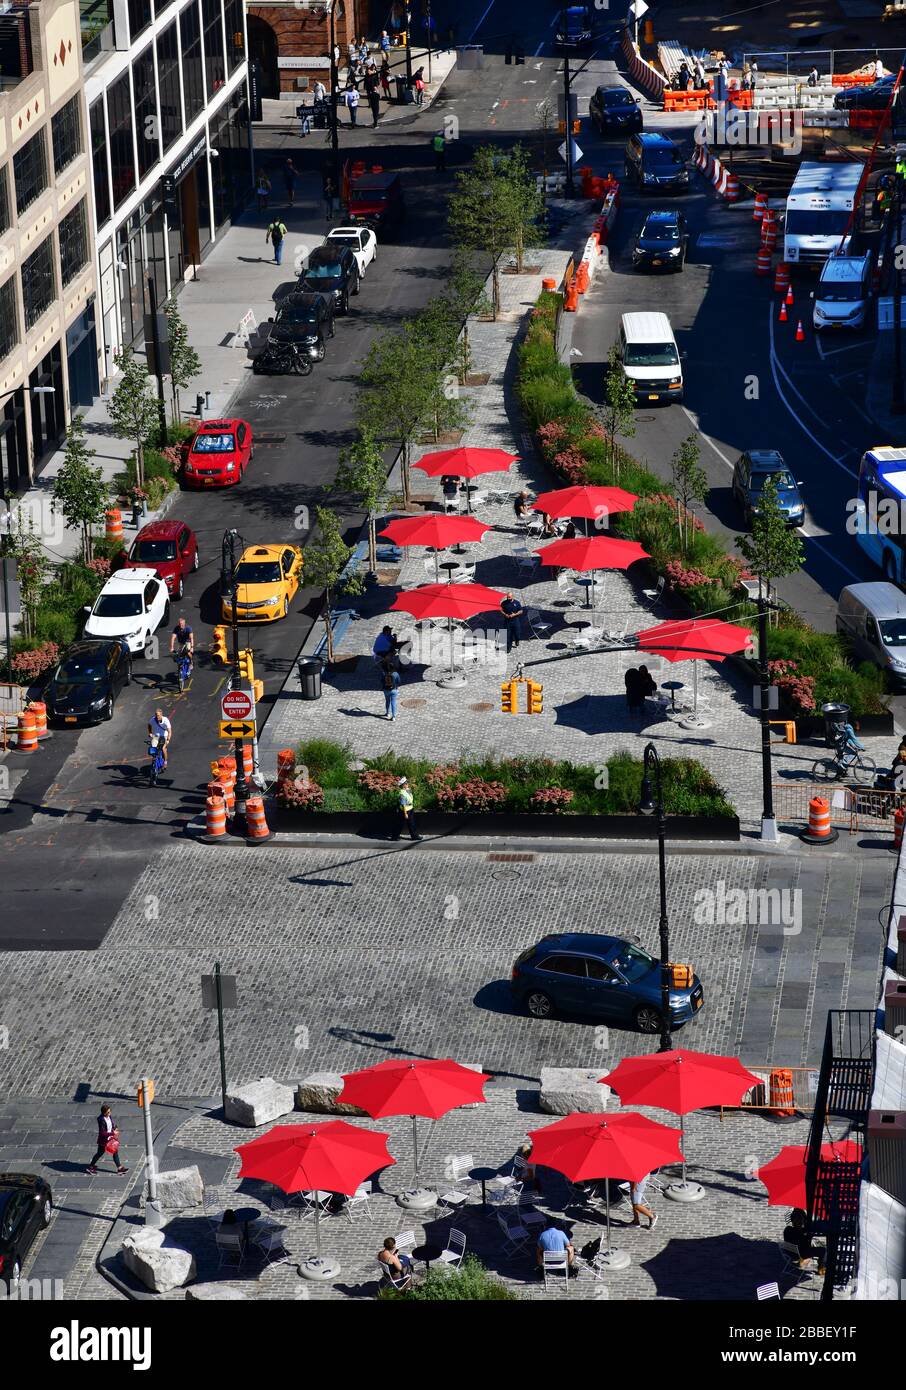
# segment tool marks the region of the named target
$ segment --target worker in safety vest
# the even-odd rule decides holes
[[[432,148],[434,152],[436,172],[442,172],[446,171],[446,140],[443,132],[437,132],[432,138]]]

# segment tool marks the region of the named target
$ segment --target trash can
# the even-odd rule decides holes
[[[321,698],[322,692],[322,675],[324,663],[320,658],[303,658],[298,661],[298,668],[302,697],[306,700],[316,700]]]
[[[821,712],[824,718],[825,741],[827,747],[834,747],[843,730],[844,725],[850,721],[851,707],[844,703],[828,702],[821,706]]]
[[[397,104],[405,104],[406,100],[406,93],[407,89],[405,76],[398,75],[393,78],[396,87],[395,99]]]

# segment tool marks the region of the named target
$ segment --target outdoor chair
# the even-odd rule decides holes
[[[461,1263],[465,1254],[466,1244],[466,1237],[464,1233],[456,1228],[451,1228],[448,1236],[446,1245],[438,1258],[438,1264],[451,1268],[457,1268]]]
[[[243,1239],[239,1230],[230,1231],[218,1230],[215,1236],[215,1241],[219,1256],[219,1270],[226,1266],[231,1266],[238,1269],[242,1265],[245,1255],[245,1248]]]
[[[800,1258],[798,1246],[782,1239],[779,1244],[781,1256],[783,1260],[783,1273],[791,1277],[798,1282],[809,1277],[811,1270],[800,1265]],[[817,1257],[812,1256],[809,1261],[814,1260],[817,1268]]]
[[[313,1215],[317,1205],[321,1215],[331,1215],[331,1204],[332,1194],[325,1192],[301,1191],[297,1194],[299,1199],[299,1206],[303,1216]]]
[[[662,576],[658,579],[655,587],[642,590],[643,597],[654,605],[660,601],[665,585],[665,578]]]
[[[354,1194],[348,1198],[344,1206],[345,1213],[350,1223],[354,1222],[356,1213],[361,1212],[373,1222],[373,1215],[370,1202],[372,1191],[372,1184],[370,1180],[359,1185]]]
[[[542,617],[541,611],[536,608],[526,608],[525,613],[526,621],[534,638],[542,639],[550,635],[553,626],[550,621]]]
[[[547,1225],[547,1217],[530,1205],[530,1199],[526,1198],[523,1192],[517,1205],[518,1215],[523,1224],[530,1232],[534,1229],[539,1231]]]
[[[568,1294],[570,1280],[568,1254],[567,1250],[559,1251],[551,1251],[543,1250],[542,1255],[542,1262],[545,1290],[555,1286],[561,1278]]]
[[[290,1257],[284,1241],[285,1227],[267,1219],[255,1223],[250,1232],[249,1243],[263,1258],[266,1265],[286,1262]]]
[[[438,1202],[437,1206],[439,1217],[445,1218],[467,1205],[470,1199],[470,1194],[468,1190],[452,1185],[448,1182],[438,1186],[437,1190]]]
[[[451,575],[452,582],[456,584],[461,583],[473,583],[475,579],[476,566],[476,562],[463,562]]]
[[[380,1272],[382,1284],[387,1284],[399,1292],[406,1292],[411,1286],[413,1276],[410,1271],[396,1277],[385,1261],[377,1260]]]
[[[398,1234],[395,1238],[395,1243],[398,1251],[405,1251],[414,1248],[416,1241],[415,1230],[409,1230]]]
[[[488,1182],[486,1188],[487,1204],[494,1207],[517,1206],[523,1185],[511,1178],[499,1177]]]
[[[530,1237],[530,1232],[523,1223],[516,1207],[508,1210],[499,1210],[497,1216],[498,1223],[504,1239],[504,1254],[514,1254],[523,1248]]]
[[[758,1301],[777,1299],[781,1298],[778,1282],[773,1282],[757,1286],[756,1295]]]

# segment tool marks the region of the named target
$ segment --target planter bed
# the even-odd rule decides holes
[[[656,818],[637,815],[580,815],[499,813],[491,814],[450,814],[434,811],[416,812],[419,832],[425,835],[458,835],[498,837],[578,838],[655,840],[657,832]],[[269,825],[280,832],[343,833],[385,838],[395,825],[395,813],[374,811],[326,812],[302,811],[276,804],[268,809]],[[739,819],[734,816],[667,816],[667,839],[736,841],[740,839]]]

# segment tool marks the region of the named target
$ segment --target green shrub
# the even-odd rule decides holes
[[[413,1283],[408,1292],[403,1292],[384,1285],[377,1295],[379,1301],[520,1301],[520,1296],[495,1277],[473,1256],[466,1256],[458,1267],[445,1272],[438,1269],[429,1270],[424,1279]]]
[[[296,748],[296,766],[306,767],[310,778],[325,787],[355,787],[355,777],[348,767],[349,762],[353,757],[352,751],[348,745],[321,738],[313,738],[302,741]]]
[[[41,603],[35,616],[35,638],[40,642],[47,641],[54,642],[61,648],[69,645],[80,635],[82,626],[81,617],[77,618],[71,610],[63,607],[53,607]]]
[[[365,798],[359,790],[353,787],[332,787],[325,789],[322,810],[326,812],[355,812],[367,809],[367,803]]]

